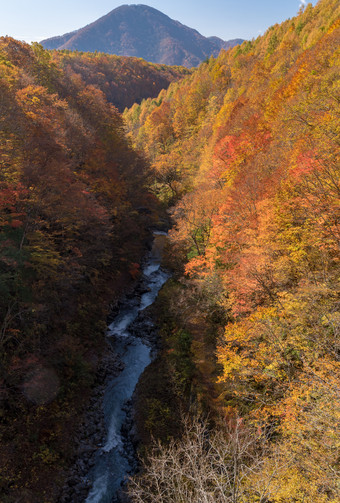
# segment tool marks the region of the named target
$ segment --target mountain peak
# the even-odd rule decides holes
[[[231,47],[243,41],[239,39],[227,42],[215,37],[204,37],[198,31],[181,24],[155,8],[142,4],[125,4],[116,8],[96,21],[74,32],[44,40],[40,43],[47,49],[61,49],[76,50],[84,52],[93,52],[97,51],[124,56],[134,56],[143,58],[149,62],[173,65],[180,65],[190,67],[196,66],[211,55],[217,56],[221,49]]]

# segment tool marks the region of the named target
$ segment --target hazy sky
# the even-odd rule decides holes
[[[143,3],[159,10],[186,25],[197,30],[205,36],[218,36],[226,40],[234,38],[241,38],[248,39],[255,38],[273,24],[280,22],[290,17],[295,16],[302,4],[306,4],[308,0],[150,0],[131,2],[116,0],[1,0],[0,29],[0,35],[10,35],[20,40],[33,41],[38,41],[52,36],[59,35],[78,29],[94,21],[124,3]],[[316,0],[307,3],[317,4]]]

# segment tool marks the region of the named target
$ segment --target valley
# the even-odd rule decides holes
[[[56,40],[49,50],[8,37],[0,38],[0,498],[2,503],[179,503],[336,503],[339,499],[339,202],[340,7],[337,0],[321,0],[315,5],[302,6],[297,16],[269,28],[263,35],[232,47],[223,47],[186,67],[152,63],[133,57],[78,51],[66,46],[73,36]]]

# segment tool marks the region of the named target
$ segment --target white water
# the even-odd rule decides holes
[[[104,398],[104,409],[107,431],[105,444],[97,455],[96,463],[91,474],[93,484],[85,503],[111,503],[116,501],[117,492],[127,475],[132,469],[125,453],[121,428],[124,423],[126,416],[124,405],[131,398],[140,376],[146,367],[151,362],[150,349],[141,339],[130,334],[129,328],[140,312],[154,302],[160,289],[169,278],[169,274],[160,268],[161,251],[166,239],[166,233],[160,232],[154,232],[154,245],[149,258],[143,269],[144,280],[143,285],[145,291],[140,299],[137,295],[123,307],[118,315],[108,328],[108,336],[115,340],[114,349],[120,354],[125,365],[124,370],[114,379],[108,385]]]

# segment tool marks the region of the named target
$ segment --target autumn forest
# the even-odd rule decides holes
[[[6,37],[0,39],[0,502],[56,503],[75,452],[73,438],[96,383],[96,372],[105,351],[106,319],[118,301],[140,279],[143,257],[150,246],[152,229],[169,230],[162,266],[172,273],[151,310],[158,330],[158,352],[137,385],[135,401],[139,470],[126,485],[126,500],[135,503],[336,503],[340,500],[339,467],[340,379],[339,370],[340,112],[340,8],[338,0],[320,0],[314,8],[310,3],[296,17],[269,28],[264,35],[220,53],[191,70],[105,54],[47,50]]]

